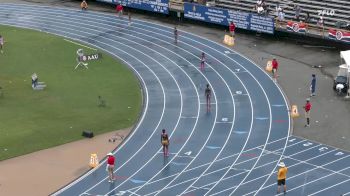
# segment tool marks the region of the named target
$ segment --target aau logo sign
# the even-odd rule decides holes
[[[102,54],[100,53],[96,53],[98,54],[94,54],[84,55],[80,58],[82,58],[82,61],[86,61],[99,60],[101,57],[102,59]]]

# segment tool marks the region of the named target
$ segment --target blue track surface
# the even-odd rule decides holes
[[[58,191],[54,195],[174,195],[276,195],[276,165],[282,159],[289,168],[287,181],[288,195],[331,195],[350,194],[350,153],[317,143],[289,135],[291,127],[288,104],[280,89],[263,70],[243,56],[221,45],[181,30],[178,43],[174,45],[173,28],[138,20],[129,26],[126,18],[118,18],[111,14],[58,8],[8,4],[0,4],[0,24],[4,24],[35,29],[69,38],[103,50],[120,59],[132,69],[139,78],[143,87],[144,101],[144,110],[133,132],[114,153],[117,158],[115,172],[118,178],[114,183],[108,183],[104,160],[99,168],[90,171],[85,175]],[[170,157],[164,159],[159,141],[160,132],[164,127],[170,135]],[[208,82],[213,89],[212,108],[210,113],[206,112],[204,88]],[[204,72],[199,70],[200,56],[201,52],[206,52],[207,62]]]

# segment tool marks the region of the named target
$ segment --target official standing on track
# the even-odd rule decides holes
[[[163,147],[163,153],[164,157],[167,156],[169,156],[168,148],[169,146],[169,139],[168,135],[165,130],[166,129],[163,129],[161,135],[161,143]]]
[[[109,181],[107,182],[111,183],[115,180],[114,175],[114,174],[115,158],[111,152],[107,154],[108,158],[107,159],[107,169],[109,177]]]
[[[207,113],[211,111],[210,110],[211,105],[210,107],[211,95],[211,90],[209,84],[207,84],[207,86],[205,90],[206,103],[207,107]]]
[[[278,166],[281,167],[278,170],[277,176],[278,182],[277,194],[280,193],[280,186],[283,185],[284,189],[284,193],[286,193],[286,188],[287,190],[286,183],[286,177],[288,170],[289,169],[285,166],[284,162],[280,162]]]
[[[310,102],[310,98],[307,98],[306,101],[305,105],[303,107],[305,111],[306,124],[305,127],[310,127],[310,111],[312,107],[311,103]]]

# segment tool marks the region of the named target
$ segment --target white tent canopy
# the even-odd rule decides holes
[[[350,69],[350,50],[346,50],[348,51],[341,51],[340,54],[341,58],[344,59],[346,66],[347,64],[348,69]]]

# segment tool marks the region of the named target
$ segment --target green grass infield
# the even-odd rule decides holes
[[[102,52],[102,59],[95,61],[89,61],[88,68],[78,67],[75,71],[76,61],[76,51],[82,47],[87,55],[100,52],[65,40],[64,38],[32,30],[4,26],[0,26],[0,33],[5,39],[4,52],[0,54],[0,85],[1,89],[0,102],[0,160],[6,159],[81,139],[81,133],[85,130],[92,130],[95,135],[120,129],[130,127],[136,122],[142,106],[142,96],[138,79],[129,68],[118,60]],[[31,84],[31,76],[35,72],[41,82],[45,82],[47,86],[43,91],[33,90]],[[100,106],[99,95],[105,102],[105,107]]]

